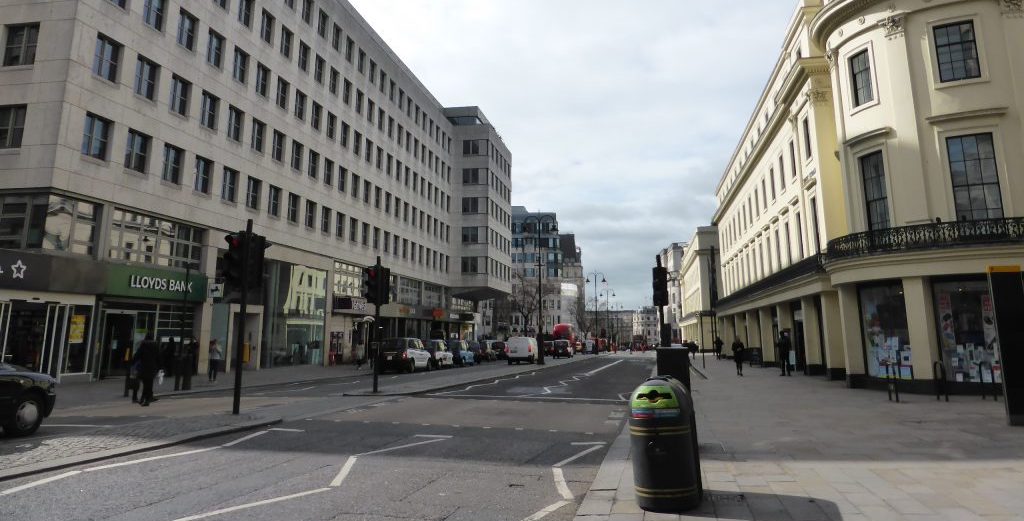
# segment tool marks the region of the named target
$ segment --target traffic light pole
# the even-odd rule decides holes
[[[660,343],[661,347],[667,347],[671,346],[671,330],[665,327],[664,306],[660,299],[658,293],[660,291],[664,291],[660,286],[660,281],[655,279],[655,294],[652,300],[653,304],[657,306],[658,312]],[[661,259],[660,255],[656,255],[656,265],[659,271],[662,267]]]
[[[241,297],[238,323],[237,328],[235,354],[235,374],[232,415],[238,415],[240,411],[240,402],[242,382],[242,366],[243,360],[242,351],[244,347],[245,334],[244,327],[246,318],[248,293],[247,289],[249,280],[249,268],[250,245],[252,237],[253,220],[248,218],[244,237],[242,282],[240,290]]]

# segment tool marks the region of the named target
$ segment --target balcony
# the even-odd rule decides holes
[[[828,250],[824,261],[829,262],[845,259],[881,254],[975,246],[1019,243],[1024,242],[1024,217],[932,223],[875,230],[847,235],[828,242]]]

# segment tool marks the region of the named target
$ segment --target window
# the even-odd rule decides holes
[[[324,174],[323,178],[324,184],[330,186],[333,184],[333,180],[334,162],[328,158],[324,158]]]
[[[338,91],[338,84],[340,75],[338,70],[332,67],[330,71],[329,80],[329,92],[337,97]]]
[[[209,194],[211,178],[213,170],[213,163],[211,160],[198,156],[197,155],[195,169],[196,175],[194,185],[195,190],[204,194]]]
[[[306,101],[307,98],[305,94],[297,89],[295,92],[295,97],[293,111],[295,117],[300,120],[304,120],[305,115]]]
[[[339,142],[342,147],[348,147],[350,128],[349,124],[343,121],[342,120],[341,125],[340,137]]]
[[[279,162],[283,162],[283,156],[285,139],[285,135],[281,132],[277,130],[273,130],[272,149],[272,159]]]
[[[329,18],[327,14],[324,10],[320,9],[318,19],[317,32],[319,36],[326,38],[328,23],[329,25]]]
[[[236,46],[235,48],[234,55],[233,78],[241,83],[245,84],[247,81],[247,75],[249,60],[249,55]]]
[[[352,64],[353,58],[353,54],[355,43],[353,39],[349,37],[346,37],[346,41],[345,60]]]
[[[156,91],[156,83],[159,72],[159,66],[153,62],[144,57],[139,54],[136,68],[135,77],[135,85],[134,92],[139,95],[151,100],[155,99]]]
[[[113,40],[100,33],[97,38],[94,56],[93,73],[111,82],[116,82],[117,78],[117,71],[120,59],[120,55],[122,46]]]
[[[162,175],[163,180],[176,184],[180,184],[181,180],[182,163],[184,159],[184,152],[182,149],[169,144],[165,144],[164,151],[164,161]]]
[[[260,96],[267,97],[268,91],[268,86],[270,75],[270,70],[261,63],[257,63],[256,70],[255,85],[256,93]]]
[[[28,24],[24,25],[15,25],[7,26],[7,35],[3,65],[6,66],[17,66],[30,65],[34,63],[36,51],[39,29],[39,24]]]
[[[264,147],[266,124],[258,119],[252,118],[251,144],[251,148],[259,153],[263,153]]]
[[[125,168],[142,173],[146,173],[147,159],[151,140],[150,136],[141,133],[131,128],[128,133],[127,140],[124,163]]]
[[[222,61],[225,41],[224,37],[211,29],[209,35],[206,59],[209,64],[219,68],[222,66]]]
[[[268,194],[268,214],[274,217],[279,217],[280,211],[281,188],[273,185],[269,185]]]
[[[810,133],[809,120],[806,116],[802,121],[802,126],[803,134],[805,145],[805,156],[808,160],[812,157],[811,138]]]
[[[164,0],[145,0],[143,7],[143,19],[144,23],[161,32],[163,25],[164,7]]]
[[[244,113],[236,107],[229,105],[229,118],[227,128],[227,137],[233,141],[240,142],[244,123]]]
[[[261,181],[258,179],[248,175],[247,181],[246,198],[245,204],[249,209],[259,210],[261,188]]]
[[[868,51],[866,49],[851,57],[849,61],[850,65],[853,95],[854,108],[874,100],[872,87],[871,70]]]
[[[308,73],[308,67],[310,51],[310,47],[304,42],[300,41],[297,64],[300,70]]]
[[[239,172],[235,170],[224,166],[223,172],[221,200],[229,202],[236,202],[236,195]]]
[[[187,81],[176,75],[172,75],[170,94],[170,110],[182,116],[187,116],[188,112],[189,97],[191,84]]]
[[[358,238],[358,220],[355,218],[349,218],[349,238],[351,242],[357,242]]]
[[[791,168],[791,175],[794,179],[797,175],[796,147],[794,141],[789,141],[789,148]]]
[[[321,232],[326,234],[330,233],[331,218],[332,214],[332,209],[325,207],[321,207]]]
[[[20,105],[16,106],[6,106],[0,107],[0,149],[13,148],[20,148],[22,141],[25,117],[26,113],[26,105]]]
[[[314,80],[318,83],[322,84],[324,79],[324,71],[326,64],[324,58],[319,55],[316,55],[314,63]]]
[[[298,215],[300,199],[298,195],[293,193],[288,193],[287,218],[289,222],[298,223]]]
[[[887,200],[887,196],[882,152],[878,151],[858,158],[863,182],[865,199],[867,211],[868,229],[873,231],[890,227]]]
[[[338,24],[334,24],[333,27],[332,39],[331,43],[332,47],[335,51],[340,51],[340,45],[342,33],[342,29]]]
[[[972,20],[939,26],[934,28],[935,45],[941,83],[980,77],[981,73],[975,33]]]
[[[274,27],[276,18],[264,9],[262,12],[261,21],[260,36],[262,40],[269,44],[272,44],[273,40]]]
[[[191,51],[195,51],[195,42],[196,30],[198,26],[198,19],[183,9],[180,9],[179,20],[176,39],[178,44]]]
[[[252,21],[252,15],[254,0],[239,0],[238,9],[238,21],[247,27],[251,27]]]
[[[308,24],[311,24],[313,7],[313,0],[303,0],[301,15],[303,21]]]
[[[946,143],[957,219],[964,220],[1002,218],[1003,214],[997,166],[992,133],[986,133],[947,138]]]
[[[338,238],[343,238],[345,231],[345,220],[346,218],[344,214],[340,212],[337,212],[335,218],[335,236]]]
[[[351,100],[351,96],[352,84],[348,79],[343,79],[342,97],[342,101],[346,104],[350,104]]]
[[[292,143],[292,150],[291,167],[296,170],[301,170],[302,166],[302,161],[304,153],[304,146],[297,141],[293,140]]]
[[[110,121],[90,113],[87,113],[84,127],[82,149],[82,154],[102,160],[107,160],[108,144],[113,124]]]
[[[337,118],[335,114],[328,112],[327,115],[327,121],[326,134],[327,138],[333,141],[335,138],[337,126]]]
[[[209,129],[214,130],[217,128],[217,115],[219,103],[219,98],[206,91],[203,90],[201,104],[201,124]]]
[[[488,151],[488,141],[485,139],[479,139],[477,140],[464,140],[463,155],[487,155]]]
[[[283,109],[287,110],[288,106],[289,92],[290,84],[285,80],[279,77],[277,84],[277,105]]]
[[[291,50],[293,33],[288,29],[282,25],[281,31],[281,35],[280,52],[285,57],[290,59]]]
[[[322,107],[319,103],[313,102],[311,104],[311,120],[310,122],[313,129],[319,131],[321,127],[322,115]]]
[[[117,208],[113,212],[110,228],[110,244],[109,257],[114,259],[166,266],[183,267],[188,263],[194,263],[200,260],[203,243],[204,230],[154,216]]]
[[[310,149],[308,156],[307,169],[307,173],[310,178],[314,179],[318,179],[319,169],[319,153],[318,153]]]

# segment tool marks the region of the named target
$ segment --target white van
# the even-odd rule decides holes
[[[531,337],[510,337],[506,343],[508,351],[508,362],[510,366],[513,362],[518,363],[525,361],[533,364],[538,351],[536,340]]]

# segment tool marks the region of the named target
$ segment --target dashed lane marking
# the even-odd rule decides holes
[[[322,488],[298,493],[245,504],[235,506],[200,514],[176,519],[175,521],[193,521],[222,514],[274,503],[302,497],[324,492],[330,490],[330,488]]]
[[[62,479],[79,474],[82,471],[72,471],[46,478],[8,489],[0,491],[0,495],[7,495],[11,494],[34,487]]]
[[[548,506],[534,514],[524,519],[523,521],[538,521],[546,516],[551,513],[556,511],[566,505],[570,504],[570,501],[562,500],[558,502]]]

